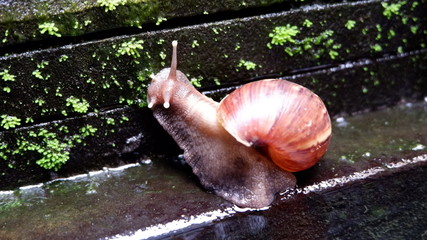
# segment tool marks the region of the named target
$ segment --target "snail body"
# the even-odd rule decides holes
[[[297,84],[282,80],[270,79],[249,83],[234,91],[219,103],[205,96],[192,86],[184,74],[177,69],[176,41],[174,41],[171,67],[162,70],[154,76],[148,90],[148,107],[152,109],[156,119],[173,138],[184,152],[184,157],[203,186],[239,206],[258,208],[268,206],[274,199],[276,193],[296,186],[296,178],[291,172],[304,170],[314,165],[325,153],[330,141],[331,133],[331,125],[328,113],[321,99],[309,90]]]

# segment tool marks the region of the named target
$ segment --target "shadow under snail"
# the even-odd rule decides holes
[[[331,138],[331,121],[325,105],[319,97],[307,88],[285,80],[269,79],[248,83],[231,93],[219,103],[205,96],[192,86],[186,76],[177,69],[177,41],[172,41],[173,51],[171,67],[163,69],[156,76],[152,75],[152,81],[148,88],[148,107],[152,109],[156,119],[173,138],[184,152],[184,157],[203,186],[209,190],[241,207],[261,208],[270,205],[277,193],[296,186],[296,178],[291,172],[301,171],[309,168],[319,161],[326,151]]]

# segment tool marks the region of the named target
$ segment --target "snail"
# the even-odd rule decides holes
[[[291,173],[309,168],[319,161],[326,151],[331,138],[331,121],[325,105],[317,95],[303,86],[285,80],[269,79],[252,82],[242,86],[231,93],[219,103],[204,95],[191,85],[185,74],[177,69],[177,41],[172,41],[173,50],[171,67],[163,69],[156,75],[151,75],[152,80],[147,91],[148,107],[152,109],[154,117],[173,138],[184,152],[184,158],[205,188],[241,207],[261,208],[270,205],[278,192],[294,188],[296,184],[296,177]]]

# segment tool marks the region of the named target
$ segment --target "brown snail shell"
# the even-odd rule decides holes
[[[311,91],[300,85],[284,80],[271,79],[249,83],[236,90],[222,100],[217,113],[218,119],[225,129],[240,142],[245,145],[253,147],[269,157],[274,163],[286,171],[295,172],[304,170],[314,165],[325,153],[331,139],[331,121],[326,108],[321,99]]]

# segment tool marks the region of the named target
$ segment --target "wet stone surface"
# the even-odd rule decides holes
[[[118,169],[104,169],[100,171],[45,183],[0,193],[0,239],[128,239],[148,238],[159,239],[352,239],[356,237],[363,239],[421,239],[426,236],[427,216],[426,212],[427,190],[425,183],[427,179],[427,103],[401,105],[376,112],[338,119],[334,122],[333,137],[330,149],[322,161],[311,169],[297,174],[298,186],[293,192],[281,193],[270,208],[261,210],[241,209],[202,189],[189,169],[181,163],[179,158],[156,158]]]
[[[426,235],[427,214],[425,212],[427,205],[427,188],[425,184],[427,172],[427,167],[418,168],[396,174],[392,177],[366,181],[342,189],[320,193],[296,196],[292,199],[273,206],[267,211],[247,213],[239,213],[222,221],[173,235],[172,239],[424,239]],[[165,239],[161,237],[156,239]]]

